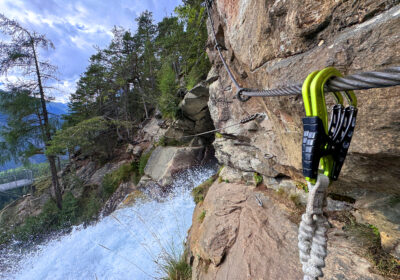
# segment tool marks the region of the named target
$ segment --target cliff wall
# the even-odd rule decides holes
[[[238,122],[245,116],[259,112],[266,113],[266,118],[240,127],[227,128],[214,142],[216,157],[225,166],[220,175],[222,183],[212,185],[204,201],[198,204],[193,217],[193,224],[189,237],[193,268],[193,279],[300,279],[301,269],[297,253],[297,234],[298,218],[306,199],[301,171],[301,148],[303,107],[302,96],[262,98],[253,98],[244,104],[235,99],[236,89],[222,65],[210,34],[208,53],[213,65],[209,74],[210,88],[209,108],[215,127],[224,127]],[[257,88],[273,88],[302,82],[310,72],[332,66],[345,74],[382,69],[400,64],[400,1],[359,1],[235,0],[215,0],[211,6],[218,42],[224,49],[223,54],[232,71],[242,87]],[[325,279],[395,279],[400,276],[400,135],[400,87],[356,91],[359,107],[356,130],[339,180],[330,186],[327,211],[331,227],[329,231],[329,253]],[[369,246],[360,233],[376,228],[374,245]],[[255,171],[263,176],[263,183],[255,189],[253,175]],[[393,264],[379,268],[379,260]],[[378,251],[370,253],[374,246]],[[211,35],[210,22],[207,29]]]

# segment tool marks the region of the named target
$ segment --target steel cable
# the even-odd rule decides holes
[[[374,88],[382,88],[400,85],[400,66],[395,66],[386,69],[349,75],[341,78],[339,77],[335,77],[328,80],[324,89],[326,92],[369,89]],[[242,88],[237,81],[226,62],[222,54],[221,45],[218,43],[214,26],[214,22],[211,15],[210,8],[212,4],[212,1],[208,0],[206,4],[206,8],[211,27],[213,38],[215,42],[215,47],[224,66],[231,80],[235,85],[237,89],[237,97],[240,101],[244,102],[248,101],[251,97],[268,97],[279,96],[300,95],[302,91],[302,85],[301,83],[289,86],[286,86],[273,89],[258,89]]]

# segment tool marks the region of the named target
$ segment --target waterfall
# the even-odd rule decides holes
[[[216,172],[216,167],[202,167],[186,170],[174,182],[172,191],[164,198],[155,200],[144,198],[135,202],[132,206],[120,209],[108,216],[101,219],[96,223],[86,227],[80,226],[74,227],[70,233],[59,236],[54,236],[47,241],[30,249],[26,252],[18,252],[14,250],[3,254],[2,258],[7,258],[9,267],[0,273],[0,279],[54,280],[81,279],[152,279],[161,277],[159,265],[163,253],[182,252],[187,232],[192,222],[192,216],[195,205],[190,193],[192,188],[203,182]]]

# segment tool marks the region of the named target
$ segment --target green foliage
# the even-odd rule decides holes
[[[223,164],[218,170],[216,175],[219,176],[225,166]]]
[[[102,188],[104,193],[107,198],[111,196],[114,193],[121,183],[126,182],[135,178],[135,174],[137,173],[137,169],[136,164],[135,164],[128,163],[123,165],[116,170],[110,173],[106,174],[103,178],[102,184]]]
[[[144,175],[144,170],[151,155],[153,151],[152,149],[151,151],[142,154],[139,160],[139,168],[138,166],[139,175],[142,176]]]
[[[201,224],[204,220],[206,215],[206,211],[204,209],[199,216],[198,219]]]
[[[24,224],[14,229],[11,233],[14,239],[26,241],[35,238],[39,238],[53,231],[60,230],[75,224],[79,221],[79,213],[78,200],[68,191],[64,196],[64,197],[62,210],[58,209],[54,201],[50,200],[44,205],[40,214],[36,216],[31,216],[26,219]]]
[[[131,123],[123,121],[107,120],[102,117],[94,117],[89,119],[82,121],[75,125],[58,131],[50,142],[50,146],[46,150],[46,155],[51,155],[64,154],[68,151],[73,151],[78,147],[86,152],[84,154],[91,155],[96,154],[101,158],[110,158],[117,142],[116,139],[116,129],[131,128]]]
[[[375,226],[370,224],[368,225],[372,230],[372,231],[376,237],[380,239],[380,233],[379,229]]]
[[[260,173],[255,172],[253,176],[254,178],[255,185],[257,186],[262,183],[263,179],[262,175],[258,174]]]
[[[102,204],[100,199],[96,194],[95,192],[91,192],[88,197],[82,198],[82,199],[79,204],[81,209],[81,212],[80,221],[85,223],[89,222],[97,217],[101,209]]]
[[[177,116],[179,100],[177,94],[178,85],[176,80],[176,76],[169,62],[165,62],[162,66],[158,74],[158,83],[161,94],[158,101],[159,107],[162,113],[163,117],[173,119]]]
[[[158,146],[167,146],[167,141],[165,136],[161,136],[163,137],[160,137],[159,141],[154,145]]]
[[[5,124],[0,123],[0,163],[6,162],[12,159],[28,164],[28,159],[34,155],[44,153],[43,144],[47,141],[43,131],[43,127],[39,121],[42,117],[39,112],[40,100],[31,96],[30,91],[24,90],[14,89],[9,92],[0,91],[0,111],[8,116]],[[51,132],[58,126],[57,118],[50,116]]]

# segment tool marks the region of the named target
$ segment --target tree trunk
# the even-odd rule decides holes
[[[44,91],[41,79],[41,75],[38,62],[35,45],[32,39],[32,47],[35,64],[36,71],[38,84],[39,88],[40,98],[42,109],[44,125],[45,135],[46,136],[45,143],[47,147],[51,139],[50,127]],[[52,185],[57,206],[60,209],[62,209],[62,196],[58,178],[57,174],[57,170],[54,156],[47,156],[49,162],[52,180]]]
[[[49,156],[47,157],[49,162],[52,178],[52,183],[55,199],[57,206],[60,209],[62,209],[62,196],[61,192],[58,178],[57,174],[56,161],[54,156]],[[55,177],[54,175],[55,173]]]
[[[61,170],[61,162],[60,157],[57,157],[57,160],[58,172],[62,171]]]

